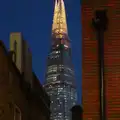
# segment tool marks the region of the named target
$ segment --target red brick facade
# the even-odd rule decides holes
[[[89,4],[87,1],[83,0],[82,5],[82,66],[82,92],[83,116],[83,120],[100,120],[100,101],[99,96],[100,92],[99,85],[99,76],[98,71],[99,73],[98,58],[98,40],[96,40],[96,37],[95,32],[92,27],[91,21],[94,14],[95,10],[103,9],[107,9],[108,10],[107,15],[109,20],[108,29],[105,33],[104,38],[104,60],[105,64],[104,68],[105,72],[105,86],[106,112],[106,116],[107,120],[120,120],[120,69],[120,23],[120,1],[118,0],[93,0],[89,1]]]

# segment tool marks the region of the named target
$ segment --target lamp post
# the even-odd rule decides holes
[[[81,106],[80,105],[76,105],[74,106],[73,106],[71,110],[72,114],[72,120],[82,120],[83,118],[82,117],[83,111]]]

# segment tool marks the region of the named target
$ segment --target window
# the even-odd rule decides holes
[[[64,91],[63,90],[63,88],[58,88],[58,92]]]
[[[59,65],[59,71],[62,71],[64,69],[63,65]]]
[[[63,32],[63,29],[60,29],[60,32]]]
[[[57,50],[53,51],[52,51],[49,56],[50,59],[54,59],[59,57],[60,55],[59,56],[60,51],[55,51]]]
[[[57,72],[57,65],[52,68],[53,72]]]
[[[20,109],[16,106],[15,105],[14,112],[14,120],[21,120],[21,113]]]
[[[56,72],[57,72],[57,65],[52,65],[48,67],[48,69],[47,73]]]
[[[51,74],[53,75],[49,75],[47,78],[47,81],[50,81],[48,82],[52,81],[56,81],[57,80],[57,76],[60,74]]]
[[[67,44],[66,46],[65,44],[64,47],[68,48]]]
[[[56,53],[59,53],[59,51],[56,51]]]
[[[74,99],[72,95],[71,97],[72,101]]]
[[[15,39],[14,44],[14,52],[13,56],[13,60],[16,64],[17,54],[17,43]]]
[[[51,84],[49,87],[50,88],[52,88]]]
[[[57,113],[60,115],[62,115],[62,113]]]

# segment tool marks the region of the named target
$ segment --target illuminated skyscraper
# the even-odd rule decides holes
[[[56,0],[55,3],[54,15],[53,19],[52,32],[52,44],[48,58],[47,70],[46,77],[46,81],[44,86],[46,90],[50,97],[51,101],[51,120],[71,120],[71,113],[70,108],[71,110],[72,106],[76,104],[77,100],[77,95],[75,81],[75,77],[72,63],[71,56],[70,40],[69,40],[67,27],[66,18],[65,8],[63,0]]]
[[[89,119],[91,120],[120,120],[120,86],[120,46],[120,24],[118,24],[120,21],[120,1],[118,0],[82,0],[82,66],[82,92],[83,120]],[[102,44],[103,52],[101,59],[105,60],[104,61],[103,69],[104,73],[102,77],[103,77],[104,81],[104,96],[102,96],[101,97],[102,88],[101,90],[100,79],[100,66],[101,66],[99,62],[100,60],[100,56],[99,47],[100,45],[99,40],[96,35],[96,31],[93,26],[92,23],[92,18],[94,17],[94,13],[97,11],[101,11],[103,10],[107,10],[106,15],[107,13],[108,23],[108,27],[107,29],[104,33],[104,40]],[[101,101],[103,97],[104,97],[104,106],[102,106],[102,102]],[[103,114],[105,118],[103,119],[102,114]],[[101,112],[105,112],[104,113],[101,114]],[[103,108],[104,110],[100,109]]]

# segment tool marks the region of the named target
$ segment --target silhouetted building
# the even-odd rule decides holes
[[[83,111],[81,106],[80,105],[77,105],[73,106],[71,110],[72,114],[72,120],[82,120],[83,116]]]
[[[49,107],[50,103],[49,97],[48,96],[42,87],[42,86],[33,72],[32,75],[33,86],[31,89],[31,85],[26,81],[24,79],[23,75],[20,73],[12,59],[10,55],[5,48],[1,40],[0,42],[0,119],[3,120],[49,120],[50,111]]]
[[[115,120],[119,120],[120,118],[120,105],[119,107],[120,101],[120,86],[119,88],[120,82],[119,80],[120,76],[120,55],[119,57],[120,51],[119,47],[120,45],[120,24],[118,24],[120,21],[120,14],[119,12],[120,8],[120,4],[119,0],[93,0],[89,1],[85,0],[82,0],[82,66],[82,104],[84,112],[83,113],[83,120],[89,119],[96,120],[110,120],[108,119]],[[104,26],[101,26],[104,24],[105,20],[104,21],[106,15],[107,16],[109,21],[108,27],[106,31],[104,33]],[[92,18],[94,18],[94,13],[96,13],[95,23],[99,23],[99,21],[101,25],[98,25],[96,30],[92,23]],[[102,11],[106,11],[107,9],[107,14],[106,12],[102,13],[103,19],[100,18],[101,14],[100,12]],[[98,27],[103,28],[102,32],[97,29],[99,29]],[[102,48],[100,51],[100,46],[102,46]],[[102,24],[101,24],[101,20],[103,21]]]
[[[75,83],[75,79],[74,70],[71,58],[71,51],[70,42],[71,44],[68,34],[66,18],[65,8],[63,0],[55,0],[55,5],[53,21],[52,32],[52,41],[51,39],[52,44],[48,58],[47,68],[45,85],[44,86],[47,92],[50,97],[51,103],[51,120],[71,120],[71,114],[70,109],[76,104],[77,100],[77,92]]]

